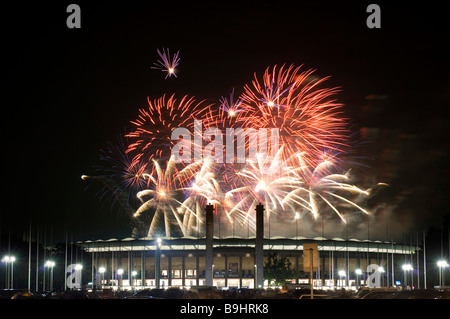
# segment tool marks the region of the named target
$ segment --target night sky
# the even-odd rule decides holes
[[[353,131],[359,133],[361,127],[378,128],[382,138],[362,143],[361,153],[370,168],[365,172],[392,184],[391,191],[379,196],[389,205],[401,206],[394,210],[397,218],[414,229],[441,222],[441,217],[449,213],[449,118],[447,114],[450,100],[449,61],[450,56],[448,15],[439,2],[426,2],[420,5],[414,2],[393,1],[247,1],[243,3],[224,1],[147,1],[111,2],[107,1],[73,1],[81,6],[81,29],[68,29],[66,23],[68,1],[39,1],[27,3],[19,2],[2,7],[3,88],[2,92],[3,154],[1,229],[3,235],[9,229],[20,232],[27,229],[29,223],[44,225],[58,234],[68,229],[80,239],[117,238],[129,237],[131,231],[126,216],[106,202],[102,202],[81,178],[81,174],[92,174],[98,162],[99,150],[123,133],[138,113],[138,109],[147,105],[147,97],[154,99],[166,93],[186,94],[213,102],[250,82],[254,72],[261,74],[269,66],[295,63],[315,70],[321,76],[332,76],[327,85],[342,87],[338,97],[344,105]],[[158,58],[156,50],[165,47],[181,53],[178,77],[164,80],[164,74],[150,67]],[[368,29],[366,8],[372,2],[381,6],[381,29]]]

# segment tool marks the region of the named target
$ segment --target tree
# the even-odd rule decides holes
[[[287,258],[279,256],[278,253],[269,253],[267,262],[264,265],[264,279],[268,280],[269,284],[282,285],[286,283],[288,279],[296,278],[299,275],[296,270],[292,266],[292,264]]]

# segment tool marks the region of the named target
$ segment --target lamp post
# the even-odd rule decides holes
[[[346,276],[346,272],[344,270],[340,270],[338,273],[339,277],[340,275],[341,281],[341,286],[343,289],[343,280],[342,278]]]
[[[442,275],[443,269],[444,268],[448,267],[449,265],[446,260],[439,260],[437,263],[437,264],[439,268],[439,284],[441,288],[443,285]]]
[[[362,270],[360,269],[356,269],[355,272],[357,276],[357,288],[359,288],[360,284],[360,277],[362,274]]]
[[[378,272],[383,274],[385,271],[383,267],[379,266],[377,270]],[[381,277],[381,286],[383,286],[383,277]]]
[[[7,255],[2,258],[2,262],[5,262],[6,266],[6,289],[13,289],[13,267],[15,260],[15,258],[16,257]],[[9,262],[11,265],[11,273],[9,272],[9,268],[8,266]]]
[[[105,271],[106,271],[105,267],[100,267],[99,270],[100,275],[101,273],[102,278],[100,284],[100,285],[103,290],[104,275]]]
[[[404,272],[404,280],[405,284],[404,282],[405,288],[407,285],[407,271],[409,271],[413,270],[413,266],[412,268],[411,264],[405,264],[401,266],[403,267],[402,268]]]
[[[9,256],[4,256],[1,261],[5,263],[5,285],[6,283],[5,289],[8,289],[9,287],[9,283],[8,281],[9,277],[8,268]]]
[[[14,267],[15,257],[13,256],[10,257],[11,267],[11,289],[13,289],[14,272]]]
[[[79,279],[80,291],[82,288],[82,270],[83,266],[81,264],[77,264],[75,265],[75,269],[79,274]]]
[[[122,277],[124,270],[122,269],[118,269],[117,272],[120,277],[119,282],[119,291],[122,285]]]
[[[55,266],[55,262],[53,261],[46,261],[45,265],[44,266],[48,268],[49,268],[51,273],[49,277],[50,277],[49,281],[50,281],[49,287],[50,285],[50,291],[54,290],[53,289],[53,267]]]
[[[133,288],[134,291],[135,289],[135,285],[136,287],[135,279],[136,281],[135,276],[137,275],[137,271],[132,271],[131,276],[132,274],[132,282],[131,284]]]

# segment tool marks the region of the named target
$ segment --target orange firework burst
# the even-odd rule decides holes
[[[205,117],[210,111],[210,105],[204,105],[203,101],[198,102],[192,97],[185,96],[178,101],[173,93],[168,99],[165,95],[152,101],[148,98],[148,108],[140,109],[138,118],[131,122],[135,129],[126,135],[131,140],[126,153],[135,153],[133,164],[144,159],[147,163],[154,157],[165,160],[169,159],[171,154],[171,148],[176,142],[171,139],[171,134],[174,129],[180,127],[186,127],[193,133],[194,119]]]
[[[296,152],[306,152],[308,162],[315,160],[325,150],[343,152],[347,146],[346,121],[342,116],[342,105],[331,97],[339,91],[335,88],[320,88],[321,84],[328,79],[328,77],[320,79],[313,77],[314,70],[300,71],[300,67],[290,66],[286,68],[283,64],[278,70],[276,65],[272,68],[267,68],[261,80],[256,75],[251,85],[244,86],[245,91],[241,97],[243,111],[237,115],[237,121],[243,122],[245,127],[252,127],[256,129],[265,128],[278,128],[280,132],[280,146],[284,145],[286,159]]]

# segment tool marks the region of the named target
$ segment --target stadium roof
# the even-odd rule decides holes
[[[299,236],[300,237],[289,238],[277,236],[263,239],[264,250],[277,250],[302,251],[304,243],[316,242],[320,251],[342,251],[365,252],[391,253],[398,254],[410,254],[421,249],[418,246],[401,244],[393,242],[372,241],[368,240],[350,239],[336,238],[328,239],[321,237],[308,238]],[[155,238],[146,237],[142,238],[132,238],[130,237],[121,239],[112,238],[105,240],[89,240],[77,243],[88,252],[129,251],[155,250],[157,246],[157,242]],[[161,250],[195,250],[205,250],[206,246],[206,242],[204,237],[196,237],[188,236],[176,238],[161,237]],[[229,236],[224,238],[214,237],[213,248],[224,248],[229,247],[233,248],[254,249],[255,245],[255,237],[250,237],[246,238]]]

